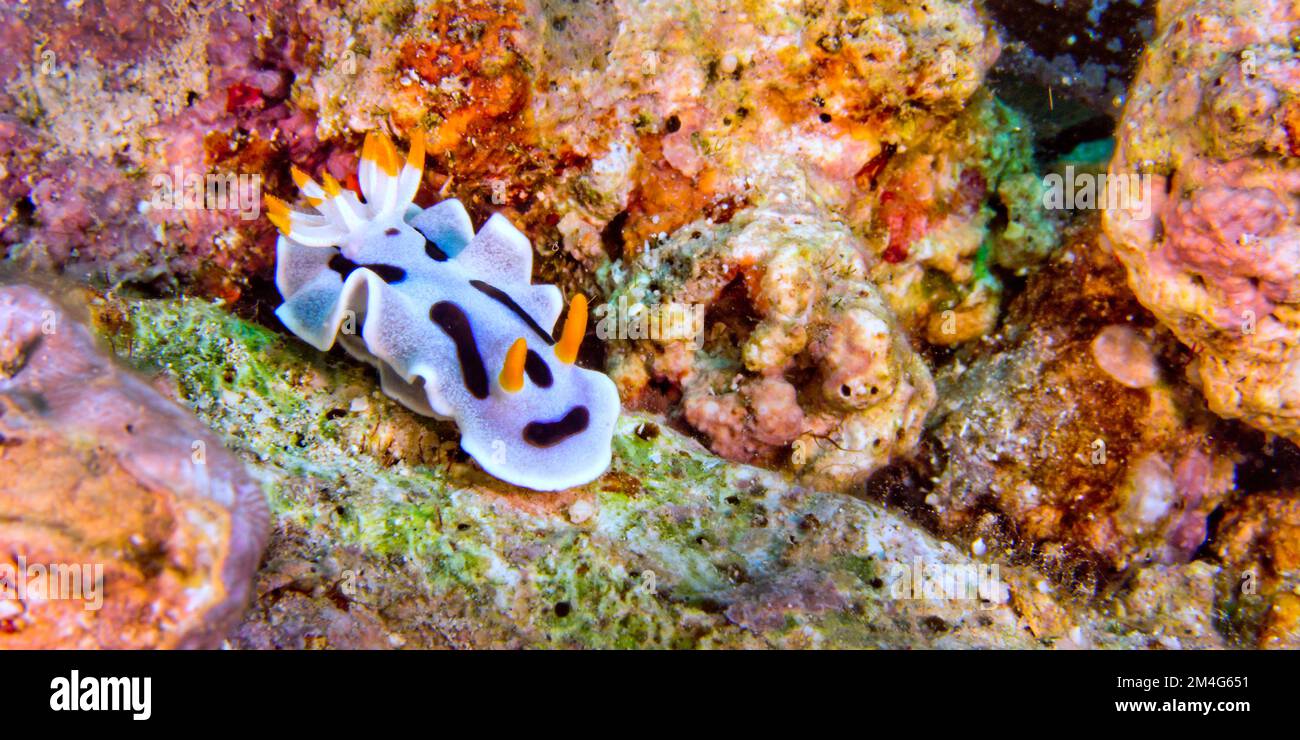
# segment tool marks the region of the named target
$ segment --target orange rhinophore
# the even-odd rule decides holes
[[[516,393],[522,389],[525,363],[527,351],[527,344],[525,339],[521,337],[515,341],[507,352],[503,368],[499,376],[499,382],[502,388],[510,393]]]
[[[588,302],[584,294],[578,293],[572,300],[565,323],[562,335],[555,348],[555,356],[562,362],[569,364],[574,363],[585,334],[588,317]]]

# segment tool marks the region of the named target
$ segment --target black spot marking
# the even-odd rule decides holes
[[[328,266],[339,274],[345,280],[357,269],[367,269],[372,271],[388,284],[398,283],[406,279],[406,270],[396,266],[382,263],[358,264],[339,253],[330,258]]]
[[[530,349],[527,352],[525,362],[525,371],[532,382],[539,387],[544,388],[549,388],[553,383],[553,378],[552,374],[544,360],[534,350]]]
[[[469,320],[463,310],[455,303],[444,301],[436,304],[430,309],[430,319],[450,337],[455,344],[465,386],[475,398],[481,400],[487,398],[489,389],[487,373],[477,346]]]
[[[359,267],[356,263],[340,254],[336,254],[330,259],[328,264],[329,268],[340,274],[345,281],[353,271]]]
[[[558,421],[550,422],[531,422],[523,429],[523,438],[531,445],[544,448],[556,445],[568,438],[581,433],[588,427],[590,419],[589,410],[584,406],[575,406]]]
[[[448,256],[436,243],[431,240],[426,240],[425,250],[427,255],[432,259],[439,262],[444,262],[448,260]]]
[[[478,280],[471,280],[470,284],[479,291],[492,298],[513,312],[523,321],[541,338],[549,345],[554,345],[555,341],[550,334],[539,325],[534,319],[505,292],[488,283]]]
[[[363,268],[368,269],[374,272],[385,282],[389,284],[393,284],[401,282],[406,279],[406,271],[402,268],[392,265],[379,263],[362,265]]]
[[[400,234],[400,230],[395,227],[391,227],[385,230],[385,235],[390,236],[396,236]]]

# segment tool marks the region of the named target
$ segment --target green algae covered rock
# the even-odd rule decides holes
[[[490,479],[457,449],[455,426],[415,416],[382,395],[369,370],[228,314],[218,306],[195,300],[108,300],[96,305],[97,324],[119,355],[167,386],[246,459],[269,493],[275,532],[256,583],[255,604],[229,644],[236,647],[704,647],[1037,646],[1082,629],[1042,582],[1014,568],[986,566],[867,501],[795,487],[773,472],[723,461],[649,416],[627,416],[619,422],[611,471],[588,486],[555,494],[527,492]],[[913,591],[914,573],[937,568],[982,573],[987,583],[964,598],[928,599]]]

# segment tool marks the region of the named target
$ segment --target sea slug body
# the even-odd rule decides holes
[[[290,211],[286,203],[268,195],[269,217],[279,230],[275,283],[286,300],[275,313],[294,334],[324,352],[338,340],[350,354],[379,368],[382,390],[417,413],[455,420],[461,432],[461,445],[487,472],[507,482],[537,490],[557,490],[587,483],[605,472],[611,457],[611,438],[621,405],[614,383],[602,374],[574,364],[586,326],[587,302],[580,294],[572,300],[561,335],[551,335],[564,304],[557,286],[531,284],[532,249],[528,239],[500,214],[492,215],[476,234],[463,204],[450,198],[424,210],[412,203],[421,180],[424,152],[423,136],[416,132],[404,162],[387,136],[370,134],[363,145],[357,178],[364,201],[326,174],[322,185],[295,169],[294,180],[319,216]]]

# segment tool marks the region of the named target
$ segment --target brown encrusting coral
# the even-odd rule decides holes
[[[264,493],[242,465],[205,426],[141,380],[120,369],[98,352],[90,333],[44,295],[27,286],[0,286],[0,511],[0,590],[0,648],[147,648],[218,647],[241,618],[268,533],[268,509]]]
[[[937,377],[940,396],[926,448],[936,479],[925,500],[940,528],[982,548],[1036,561],[1041,567],[1088,590],[1097,584],[1097,578],[1146,562],[1187,562],[1207,539],[1207,518],[1233,486],[1233,458],[1215,439],[1215,419],[1182,376],[1188,355],[1132,297],[1118,263],[1097,246],[1095,229],[1072,232],[1062,252],[1043,271],[1031,278],[1024,294],[1013,303],[1004,326],[977,355],[952,361]]]
[[[1230,633],[1239,636],[1244,642],[1266,648],[1300,648],[1300,559],[1300,498],[1292,491],[1276,491],[1251,494],[1233,502],[1216,528],[1214,543],[1216,554],[1224,562],[1224,571],[1219,581],[1219,591]]]

